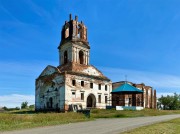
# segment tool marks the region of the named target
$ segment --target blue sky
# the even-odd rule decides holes
[[[69,19],[70,12],[73,16],[78,15],[79,20],[84,22],[88,29],[88,38],[91,48],[90,59],[90,63],[94,65],[99,69],[114,82],[125,80],[125,74],[128,80],[137,83],[144,83],[151,86],[157,90],[158,95],[165,94],[170,94],[175,92],[180,93],[180,45],[180,0],[150,0],[148,1],[142,0],[60,0],[0,0],[0,107],[5,105],[9,107],[20,106],[20,102],[27,100],[30,104],[34,103],[35,80],[42,71],[48,65],[58,66],[58,52],[57,48],[59,44],[61,35],[60,34],[62,26],[65,21]]]

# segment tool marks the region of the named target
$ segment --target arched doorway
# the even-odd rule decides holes
[[[96,99],[94,95],[92,94],[90,94],[87,98],[87,108],[95,108],[96,106]]]

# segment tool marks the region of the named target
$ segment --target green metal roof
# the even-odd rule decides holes
[[[143,91],[138,89],[135,87],[127,83],[126,83],[122,85],[111,91],[113,92],[110,93],[143,93]]]

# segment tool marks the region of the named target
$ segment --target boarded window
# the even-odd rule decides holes
[[[99,84],[98,87],[99,90],[101,90],[101,84]]]
[[[84,100],[84,93],[81,93],[81,100]]]
[[[107,96],[105,96],[105,103],[107,103]]]
[[[81,86],[85,87],[84,86],[84,81],[81,81]]]
[[[98,95],[98,103],[101,103],[101,95]]]
[[[76,85],[76,81],[74,80],[72,80],[72,85],[75,86]]]
[[[90,83],[90,88],[93,88],[93,83]]]

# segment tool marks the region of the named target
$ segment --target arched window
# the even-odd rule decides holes
[[[66,50],[64,53],[64,63],[65,65],[68,61],[68,55]]]
[[[84,62],[84,55],[83,51],[79,51],[79,58],[80,64],[83,64]]]

